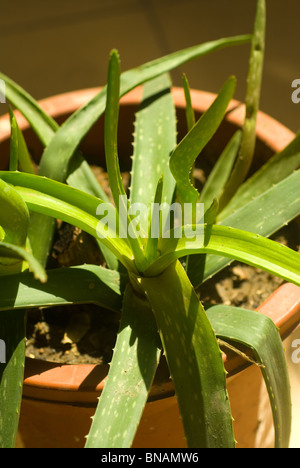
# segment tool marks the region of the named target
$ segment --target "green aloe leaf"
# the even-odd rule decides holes
[[[293,283],[300,286],[300,254],[293,250],[279,243],[258,235],[230,227],[217,225],[203,225],[203,236],[199,235],[195,236],[195,226],[189,226],[183,227],[184,235],[180,238],[170,238],[162,239],[160,245],[161,255],[145,272],[146,275],[155,275],[161,273],[164,269],[178,258],[195,253],[211,253],[234,259],[262,269]]]
[[[158,337],[156,324],[149,304],[146,299],[136,293],[132,286],[128,285],[124,295],[123,309],[119,332],[114,353],[109,372],[93,421],[86,443],[86,448],[127,448],[131,446],[147,399],[158,364],[160,355],[160,345]]]
[[[115,227],[117,217],[115,208],[110,204],[105,204],[99,199],[67,185],[39,176],[21,173],[2,171],[0,174],[0,182],[6,181],[16,186],[15,190],[27,204],[30,210],[36,212],[59,219],[74,225],[84,230],[103,243],[107,247],[129,268],[135,270],[133,262],[132,252],[126,240],[118,237]],[[99,212],[99,207],[104,209],[108,214],[101,220],[96,217]]]
[[[40,140],[44,147],[48,145],[53,137],[59,126],[55,120],[51,118],[29,94],[12,80],[1,73],[0,75],[6,84],[6,89],[7,99],[16,106],[28,121]],[[108,203],[108,198],[95,177],[89,165],[84,159],[81,154],[77,151],[68,169],[67,183],[70,185],[102,199]],[[48,255],[51,241],[54,230],[54,221],[50,218],[40,216],[42,215],[33,214],[31,223],[32,227],[29,232],[33,249],[37,258],[45,265]],[[22,136],[19,132],[18,138],[19,140],[18,146],[22,148],[20,162],[20,168],[25,172],[32,173],[31,166],[31,162],[28,158],[26,152],[26,141],[23,145]],[[103,246],[100,247],[108,265],[117,268],[118,264],[114,255]],[[58,160],[54,158],[50,165],[49,171],[55,169]],[[59,175],[60,167],[57,172]]]
[[[210,206],[213,202],[214,198],[219,199],[226,183],[229,177],[237,155],[241,142],[242,133],[241,130],[237,130],[224,149],[209,175],[201,192],[200,199],[200,203],[204,203],[206,206]]]
[[[151,278],[142,277],[138,280],[145,291],[153,310],[163,345],[175,389],[188,446],[190,448],[222,448],[234,447],[234,439],[232,429],[232,420],[226,386],[226,376],[219,347],[214,332],[203,308],[186,275],[180,263],[176,262],[159,276]]]
[[[58,198],[33,190],[21,187],[16,188],[28,206],[29,210],[51,217],[56,218],[78,227],[96,238],[101,237],[101,242],[114,253],[117,257],[127,268],[135,270],[133,262],[132,252],[127,243],[122,239],[118,237],[115,231],[105,224],[100,221],[95,215],[91,215],[83,210],[72,204],[62,201]]]
[[[262,235],[268,237],[277,231],[293,219],[300,215],[300,196],[299,192],[300,178],[300,169],[276,185],[268,190],[233,213],[220,222],[221,225],[229,226]],[[194,286],[198,286],[203,282],[225,267],[232,261],[227,258],[213,255],[207,255],[203,266],[202,256],[194,255],[190,257],[188,274]]]
[[[117,51],[111,51],[108,70],[106,106],[105,117],[105,133],[104,138],[106,158],[107,169],[114,201],[118,211],[119,211],[119,199],[120,195],[124,195],[127,199],[122,181],[119,164],[117,141],[118,133],[119,104],[120,90],[120,61]]]
[[[121,219],[121,225],[117,226],[125,232],[125,238],[127,235],[127,225],[130,225],[132,218],[129,214],[129,202],[124,189],[120,171],[117,145],[118,133],[119,102],[120,86],[120,61],[117,51],[112,51],[109,62],[108,73],[107,99],[106,103],[105,120],[105,136],[104,138],[106,162],[110,186],[118,214],[123,214],[117,218]],[[136,228],[132,234],[127,237],[132,248],[138,269],[143,270],[147,264],[143,251],[143,245],[141,236],[137,232]]]
[[[9,108],[11,127],[10,152],[10,170],[18,170],[19,166],[22,171],[34,174],[34,169],[30,155],[28,151],[27,145],[24,138],[22,133],[19,127],[13,111]]]
[[[187,78],[185,74],[183,74],[183,81],[182,79],[185,98],[186,106],[185,113],[186,111],[186,116],[187,128],[189,132],[195,124],[196,123],[195,114],[192,104],[190,89],[189,83]]]
[[[239,308],[219,305],[212,307],[207,310],[207,314],[218,337],[245,345],[252,350],[257,361],[264,366],[260,368],[264,378],[269,395],[273,416],[275,432],[275,448],[288,448],[291,428],[291,404],[290,387],[288,371],[281,339],[277,328],[271,320],[271,319],[257,312]]]
[[[121,309],[122,301],[121,297],[124,289],[128,281],[127,275],[121,275],[117,272],[109,270],[100,266],[92,265],[83,265],[74,267],[49,270],[47,272],[48,279],[46,283],[41,283],[35,280],[32,274],[28,272],[24,272],[14,275],[1,277],[0,300],[0,311],[24,308],[25,309],[47,306],[53,306],[75,304],[83,304],[92,303],[106,308],[110,310],[118,311]],[[10,313],[14,316],[14,310]]]
[[[26,313],[24,309],[17,311],[11,311],[1,312],[0,329],[0,335],[5,344],[5,362],[0,362],[0,448],[15,448],[22,395],[22,386],[24,371],[25,343],[25,317]]]
[[[47,275],[44,269],[36,259],[28,252],[24,248],[11,244],[0,242],[0,276],[9,274],[11,270],[14,271],[16,267],[17,269],[22,268],[23,260],[27,263],[35,278],[40,280],[43,283],[47,281]]]
[[[177,146],[171,156],[170,161],[170,169],[176,181],[176,187],[178,199],[182,203],[191,203],[195,204],[199,198],[199,194],[196,188],[191,184],[190,175],[196,159],[202,150],[215,133],[222,121],[229,103],[233,96],[236,84],[235,78],[231,77],[226,82],[214,102]]]
[[[253,34],[247,83],[247,89],[245,102],[246,108],[246,113],[243,128],[243,132],[240,150],[231,175],[225,187],[220,200],[220,211],[224,208],[248,174],[253,159],[256,141],[256,127],[257,115],[259,107],[264,58],[266,18],[266,0],[258,0],[254,30]]]
[[[0,78],[5,82],[6,88],[6,99],[10,102],[23,114],[44,146],[47,146],[50,142],[54,134],[59,127],[56,121],[45,112],[33,97],[20,86],[4,74],[0,72]]]
[[[26,242],[29,226],[29,213],[26,204],[14,188],[10,186],[4,181],[0,179],[0,226],[2,229],[2,234],[0,240],[19,246],[24,246]]]
[[[281,151],[272,156],[265,164],[240,186],[235,195],[219,215],[218,220],[224,219],[237,210],[272,187],[280,182],[293,173],[300,165],[300,131],[291,142]]]
[[[148,234],[148,239],[146,247],[145,254],[149,264],[157,258],[159,254],[158,251],[158,241],[162,231],[162,213],[159,214],[158,221],[158,226],[156,226],[156,235],[152,234],[155,229],[153,224],[155,217],[154,213],[157,206],[161,205],[162,194],[163,190],[163,175],[158,182],[156,193],[154,200],[154,203],[150,218],[150,222]]]
[[[171,82],[168,75],[162,75],[162,76],[148,82],[144,86],[143,96],[141,105],[136,117],[134,137],[134,150],[131,177],[130,200],[131,204],[143,204],[149,208],[154,201],[159,180],[163,174],[163,184],[161,202],[171,204],[175,187],[175,181],[169,169],[169,162],[170,154],[176,145],[176,119],[175,110],[170,88]],[[148,232],[148,216],[145,216],[140,222],[144,231]]]

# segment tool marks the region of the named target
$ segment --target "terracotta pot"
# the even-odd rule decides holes
[[[26,358],[24,387],[19,429],[18,447],[36,448],[83,447],[91,422],[90,418],[94,413],[98,398],[103,388],[109,366],[100,365],[62,365]],[[232,409],[237,447],[271,447],[273,442],[271,414],[267,396],[259,369],[253,365],[245,369],[245,362],[237,357],[224,357],[225,366],[228,371],[228,388]],[[134,447],[175,448],[186,447],[176,399],[173,395],[173,387],[167,376],[166,364],[162,362],[160,366],[133,445]],[[300,320],[300,288],[290,284],[283,284],[258,310],[262,313],[271,317],[280,330],[282,337],[287,336]],[[294,134],[265,114],[260,112],[258,116],[257,145],[254,166],[258,166],[275,152],[280,151],[293,138]],[[64,94],[40,101],[41,106],[60,123],[72,112],[89,100],[99,89],[96,88]],[[142,90],[138,88],[123,98],[120,113],[121,131],[119,139],[119,146],[122,150],[124,169],[128,169],[131,152],[131,143],[128,138],[133,132],[132,122]],[[244,106],[236,101],[232,101],[224,123],[209,145],[208,158],[212,159],[219,154],[215,149],[219,144],[223,147],[228,138],[243,122]],[[99,142],[103,141],[103,119],[100,119],[82,143],[81,148],[84,154],[95,155],[104,161],[103,149],[99,147]],[[10,130],[8,116],[3,116],[0,120],[1,167],[5,168],[8,163]],[[23,131],[32,155],[37,161],[43,149],[23,117],[16,113],[20,125]],[[210,105],[215,96],[210,93],[192,91],[192,98],[196,112],[200,114]],[[177,109],[179,122],[183,121],[184,109],[184,98],[182,89],[174,88],[173,93]]]

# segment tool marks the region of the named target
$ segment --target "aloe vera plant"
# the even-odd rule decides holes
[[[120,329],[108,375],[86,442],[86,447],[131,447],[161,355],[165,354],[177,397],[188,447],[235,447],[230,406],[226,386],[226,375],[218,340],[243,344],[253,351],[266,383],[273,412],[276,447],[288,447],[291,419],[291,411],[288,374],[279,332],[271,320],[255,312],[221,305],[204,309],[195,289],[235,259],[265,270],[300,286],[300,265],[298,253],[267,238],[300,213],[300,134],[280,153],[273,156],[257,173],[246,179],[253,157],[264,45],[265,1],[259,0],[253,35],[222,39],[175,53],[121,74],[118,52],[113,49],[109,61],[107,86],[94,98],[59,127],[26,92],[4,75],[0,74],[6,85],[6,98],[24,114],[45,147],[37,174],[33,172],[24,138],[11,111],[11,149],[10,170],[0,172],[0,282],[0,337],[9,343],[6,365],[0,363],[0,447],[14,446],[18,420],[24,361],[24,346],[26,310],[32,307],[87,303],[99,304],[109,310],[121,311]],[[244,127],[233,136],[219,158],[201,194],[192,183],[191,172],[197,158],[220,126],[235,90],[235,77],[228,78],[210,108],[197,121],[193,112],[187,79],[184,80],[188,130],[182,141],[177,141],[176,118],[169,71],[187,61],[222,47],[242,44],[252,41]],[[47,270],[47,260],[53,237],[56,218],[78,227],[95,237],[108,266],[82,265],[75,267]],[[121,177],[118,152],[119,101],[121,96],[140,84],[144,84],[142,104],[136,115],[130,193],[125,192]],[[84,156],[78,150],[79,143],[104,111],[105,115],[105,149],[106,163],[114,204],[110,203],[95,179]],[[174,216],[170,216],[171,209],[176,208]]]

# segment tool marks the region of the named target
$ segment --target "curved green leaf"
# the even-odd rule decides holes
[[[10,274],[11,270],[15,273],[15,268],[22,268],[23,260],[27,263],[30,269],[33,273],[35,278],[40,280],[43,283],[47,281],[47,275],[44,269],[36,259],[28,252],[24,248],[11,244],[0,242],[0,276]]]
[[[24,89],[4,74],[0,72],[0,78],[5,82],[6,88],[6,99],[10,102],[21,112],[29,123],[40,140],[45,146],[49,144],[54,134],[59,127],[56,121],[49,116],[39,105],[34,98],[27,93]]]
[[[128,212],[129,206],[129,202],[125,192],[121,176],[119,164],[117,140],[118,136],[119,103],[120,85],[120,61],[117,51],[112,51],[109,62],[108,73],[107,98],[106,102],[104,139],[106,163],[110,185],[113,197],[118,214],[122,214],[121,218],[121,225],[117,226],[127,234],[127,225],[130,225],[131,218]],[[132,249],[138,269],[143,270],[147,263],[143,251],[143,247],[141,237],[134,232],[128,239]]]
[[[262,235],[267,237],[274,233],[293,219],[300,214],[300,194],[299,190],[300,182],[300,169],[276,185],[268,190],[233,213],[220,222],[221,225],[225,225]],[[189,264],[188,275],[195,287],[203,282],[225,267],[231,262],[228,258],[214,255],[207,255],[205,261],[204,269],[201,255],[194,255],[190,257]]]
[[[243,132],[240,150],[231,175],[225,187],[220,200],[220,211],[224,208],[246,177],[251,166],[254,154],[256,139],[256,123],[259,106],[263,68],[265,43],[266,13],[266,0],[258,0],[256,14],[254,29],[252,41],[249,68],[247,82],[247,89],[245,102],[246,108],[245,120],[243,126]]]
[[[180,262],[176,262],[159,276],[151,278],[142,277],[138,280],[141,286],[145,291],[153,310],[158,327],[174,385],[188,446],[190,448],[234,448],[234,439],[232,429],[232,419],[226,387],[226,376],[220,351],[214,332],[203,308]]]
[[[146,299],[136,293],[130,284],[125,291],[121,322],[114,353],[104,390],[100,397],[98,405],[86,443],[86,448],[127,448],[131,446],[147,399],[158,364],[160,355],[160,350],[156,324],[149,304]]]
[[[91,303],[116,311],[120,311],[122,303],[121,297],[126,284],[128,283],[128,277],[107,269],[94,265],[83,265],[74,267],[49,270],[47,272],[48,279],[46,283],[41,283],[35,280],[32,274],[25,272],[10,276],[3,276],[0,280],[1,285],[0,292],[0,311],[24,308],[24,309],[48,306],[53,306],[73,304],[86,304]],[[14,316],[14,310],[10,313]]]
[[[177,146],[173,152],[170,159],[170,169],[176,181],[176,187],[178,199],[182,203],[191,203],[195,204],[199,198],[199,194],[196,188],[191,184],[190,175],[193,166],[196,159],[202,150],[215,133],[222,121],[229,103],[233,96],[236,85],[236,78],[230,77],[224,85],[213,103],[208,110],[204,113],[193,127]]]
[[[2,235],[2,239],[9,243],[20,246],[25,246],[29,225],[29,213],[26,204],[14,188],[7,184],[4,180],[0,180],[0,226],[4,232],[4,236]]]
[[[132,252],[125,239],[119,238],[115,229],[117,216],[115,208],[111,204],[107,205],[101,200],[74,188],[58,182],[39,176],[14,172],[4,171],[0,173],[0,178],[15,186],[15,190],[27,204],[30,210],[39,213],[66,221],[84,230],[98,239],[114,253],[121,262],[125,264],[127,268],[135,270],[133,259]],[[99,211],[99,206],[105,207],[108,211],[106,223],[103,222],[96,217]]]
[[[293,283],[300,286],[300,254],[279,243],[252,233],[225,226],[215,225],[203,225],[203,236],[199,236],[192,240],[195,231],[195,226],[183,226],[185,237],[177,238],[162,239],[160,245],[161,255],[144,273],[149,276],[158,274],[178,258],[195,253],[211,253],[234,259],[262,269]]]
[[[209,206],[213,201],[215,197],[219,198],[226,183],[229,177],[231,171],[239,149],[241,141],[242,134],[241,130],[237,130],[226,146],[213,168],[206,181],[200,196],[200,202],[205,204],[205,206]]]
[[[218,220],[221,221],[254,199],[263,194],[268,190],[292,174],[300,165],[300,131],[291,142],[281,151],[273,156],[257,171],[241,185],[234,196],[218,216]]]
[[[275,429],[275,448],[288,448],[291,428],[291,401],[289,377],[283,346],[278,330],[271,319],[257,312],[239,308],[219,305],[211,307],[207,311],[208,318],[211,322],[217,336],[221,337],[225,340],[241,343],[253,350],[256,360],[263,365],[260,369],[263,375],[268,392],[272,409]]]
[[[0,334],[1,338],[5,343],[5,362],[0,363],[0,448],[15,448],[22,396],[22,385],[24,373],[25,343],[26,330],[25,321],[26,312],[23,308],[22,310],[1,312],[0,329]]]
[[[34,174],[34,169],[32,161],[28,151],[27,145],[18,124],[13,111],[9,108],[11,127],[10,150],[10,170],[18,170],[19,166],[22,171]]]
[[[148,207],[154,202],[157,186],[162,174],[163,176],[163,188],[161,202],[171,204],[175,187],[175,181],[169,169],[169,160],[170,154],[176,145],[176,118],[174,104],[170,90],[171,82],[168,75],[162,75],[162,76],[148,82],[144,85],[144,89],[142,101],[140,108],[136,115],[134,138],[134,150],[131,177],[130,203],[142,203]],[[143,229],[147,231],[146,225]]]

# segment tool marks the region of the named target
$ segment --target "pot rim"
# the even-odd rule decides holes
[[[103,389],[109,365],[61,364],[26,358],[25,372],[23,390],[23,398],[33,398],[45,401],[57,401],[87,405],[93,405]],[[265,302],[258,307],[257,311],[271,318],[279,329],[282,338],[288,335],[292,329],[296,327],[300,319],[300,288],[293,284],[286,283],[276,289]],[[53,117],[70,113],[87,103],[103,88],[96,87],[59,94],[39,101],[40,106]],[[257,137],[275,153],[281,151],[296,135],[286,127],[262,111],[258,111],[257,121]],[[150,395],[150,399],[155,399],[173,394],[173,386],[170,380],[166,382],[166,364],[163,362],[157,373]],[[194,109],[201,113],[212,103],[216,96],[214,93],[198,90],[190,90]],[[244,118],[245,108],[244,104],[236,100],[231,100],[225,120],[240,128]],[[227,372],[231,375],[236,373],[245,368],[248,364],[238,356],[228,359],[223,353],[223,359]],[[138,87],[120,99],[123,106],[136,104],[140,101],[142,93],[142,87]],[[10,126],[9,115],[0,116],[0,143],[8,139],[10,135]],[[185,101],[183,89],[178,87],[172,87],[172,94],[177,108],[185,108]],[[15,114],[21,129],[24,130],[30,127],[27,121],[17,110]]]

